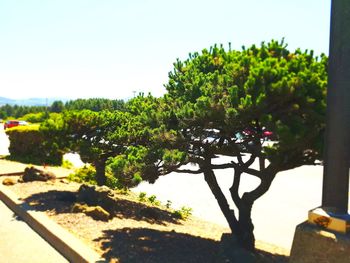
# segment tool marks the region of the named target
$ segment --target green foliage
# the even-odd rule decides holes
[[[52,119],[45,121],[40,129],[51,144],[56,144],[58,149],[79,152],[83,161],[91,163],[96,169],[95,177],[99,184],[110,184],[115,186],[133,187],[143,180],[153,183],[160,176],[171,172],[204,173],[204,177],[225,215],[232,230],[239,229],[237,233],[246,243],[246,248],[251,249],[254,241],[250,212],[254,202],[268,190],[276,174],[281,171],[307,164],[314,164],[322,158],[322,151],[326,103],[327,65],[327,56],[314,57],[313,52],[289,51],[283,41],[272,41],[240,50],[226,50],[221,46],[215,46],[193,54],[185,61],[177,60],[166,84],[167,94],[161,98],[141,94],[126,103],[118,106],[118,111],[105,100],[80,100],[65,105],[66,111]],[[234,172],[231,189],[231,196],[240,213],[234,214],[216,181],[214,169],[233,168]],[[253,191],[238,194],[240,180],[247,173],[260,179],[261,183]],[[189,208],[184,207],[173,213],[180,218],[187,218],[192,212]],[[229,162],[217,164],[212,160],[218,156],[228,156]],[[184,164],[197,164],[198,170],[182,169]],[[265,143],[268,139],[263,131],[271,131],[273,142]],[[156,197],[140,196],[147,202],[156,202]],[[258,169],[250,167],[256,160],[260,162]]]
[[[123,100],[114,100],[99,98],[92,98],[90,99],[82,99],[72,100],[65,103],[65,104],[61,101],[54,101],[49,107],[45,106],[31,106],[11,105],[7,104],[0,107],[0,118],[5,119],[11,116],[16,119],[32,113],[50,112],[51,113],[60,113],[66,110],[90,110],[98,112],[105,110],[109,111],[122,110],[125,108]]]
[[[53,113],[59,113],[63,111],[64,109],[64,105],[62,101],[54,101],[49,108],[49,111]]]
[[[54,119],[47,120],[42,126],[42,130],[64,150],[78,152],[84,162],[88,162],[95,166],[97,174],[97,181],[99,185],[106,184],[107,179],[105,169],[107,159],[123,154],[130,144],[136,144],[148,141],[149,134],[148,130],[143,128],[143,123],[128,112],[124,112],[118,111],[114,112],[106,111],[96,112],[87,110],[81,111],[65,111]],[[141,181],[141,177],[134,168],[124,172],[129,177],[124,180],[117,176],[118,184],[124,184],[128,187],[127,182],[134,185]],[[118,164],[106,169],[113,172],[114,168],[121,166]]]
[[[182,157],[167,161],[167,155],[160,155],[158,160],[162,167],[162,174],[176,171],[190,173],[204,173],[204,177],[226,218],[231,229],[237,233],[238,239],[246,249],[254,249],[253,225],[250,217],[253,204],[257,199],[267,192],[273,180],[278,172],[309,164],[316,164],[322,157],[323,136],[325,127],[327,68],[327,58],[322,54],[320,58],[314,57],[313,52],[297,50],[291,53],[283,42],[272,41],[268,43],[263,43],[258,47],[254,45],[241,51],[233,50],[226,51],[223,47],[215,45],[208,50],[204,49],[201,53],[194,53],[185,61],[177,60],[174,64],[174,69],[169,74],[169,81],[165,86],[168,92],[163,100],[167,107],[162,108],[162,116],[168,115],[178,126],[173,126],[168,122],[164,122],[165,130],[172,130],[174,140],[165,140],[158,152],[177,149]],[[240,213],[233,213],[220,187],[217,183],[214,169],[233,168],[234,174],[230,190],[232,199]],[[260,184],[250,192],[239,193],[240,180],[247,173],[260,179]],[[215,164],[212,159],[222,155],[230,157],[227,163]],[[195,170],[180,169],[181,165],[194,162],[199,168]],[[274,142],[266,143],[269,138],[265,135],[265,131],[272,132]],[[255,160],[259,161],[259,168],[251,167]]]
[[[76,171],[68,176],[68,179],[75,182],[82,183],[86,183],[90,184],[95,185],[97,184],[96,175],[96,170],[93,166],[89,165],[86,165],[81,168],[77,169],[76,170]],[[124,189],[125,190],[125,187],[121,184],[119,183],[117,178],[116,178],[112,175],[108,173],[106,175],[106,183],[105,185],[112,189],[122,190]],[[124,191],[124,193],[127,193],[127,191]]]
[[[184,206],[179,209],[174,211],[173,212],[173,216],[180,219],[185,220],[187,220],[192,214],[192,210],[193,212],[192,208]]]
[[[73,163],[68,160],[64,159],[62,162],[62,165],[60,165],[64,168],[68,169],[72,169],[74,167]]]
[[[49,118],[49,114],[46,112],[40,112],[36,113],[29,113],[20,118],[31,123],[40,123],[44,121]]]
[[[158,201],[156,195],[152,195],[147,197],[147,194],[144,192],[140,192],[138,196],[138,200],[141,202],[149,203],[150,204],[156,206],[160,206],[161,204],[159,200]]]
[[[166,86],[168,93],[164,96],[167,103],[171,105],[179,123],[179,128],[186,131],[186,137],[196,139],[203,142],[209,137],[221,142],[227,141],[218,148],[218,144],[212,144],[214,152],[222,150],[224,146],[232,152],[238,145],[229,144],[227,140],[234,142],[239,142],[233,135],[238,133],[242,135],[247,128],[253,131],[249,136],[244,136],[243,141],[238,143],[244,147],[245,151],[263,156],[276,164],[282,170],[305,164],[311,164],[321,158],[324,127],[326,85],[327,81],[327,58],[323,55],[319,58],[313,57],[313,52],[289,51],[283,42],[271,41],[269,44],[262,43],[260,47],[253,46],[241,51],[231,50],[226,52],[223,47],[213,46],[209,51],[205,49],[200,53],[191,54],[188,60],[174,62],[174,70],[169,73],[169,82]],[[275,145],[267,149],[261,146],[263,128],[272,131],[277,140]],[[258,147],[247,147],[248,143],[256,145]]]
[[[127,188],[121,183],[120,183],[118,179],[110,173],[106,173],[106,186],[107,186],[112,189],[121,190],[125,190],[125,194],[127,192]]]
[[[46,139],[44,135],[40,130],[38,125],[30,125],[26,126],[20,126],[16,127],[6,130],[6,134],[9,136],[10,144],[9,150],[11,159],[28,163],[39,164],[46,164],[61,165],[63,153],[59,149],[58,145],[54,143],[49,143]]]
[[[121,154],[115,157],[110,159],[107,163],[107,170],[111,172],[122,184],[128,187],[135,186],[141,182],[142,180],[140,173],[145,167],[145,158],[147,153],[145,148],[141,146],[136,147],[130,146],[123,155]]]
[[[117,110],[119,111],[124,109],[124,101],[122,100],[113,100],[101,98],[91,98],[87,99],[80,99],[69,101],[65,104],[64,109],[69,110],[89,110],[93,111],[98,112],[106,110],[112,112]],[[57,111],[55,112],[59,112],[61,111]]]
[[[148,200],[150,203],[154,203],[156,200],[156,196],[154,195],[152,195],[148,197]]]
[[[8,118],[11,116],[16,119],[30,113],[37,113],[46,111],[46,107],[44,106],[25,106],[13,105],[5,104],[7,105],[0,106],[0,118],[4,118],[2,119]]]
[[[172,210],[172,213],[174,217],[182,220],[186,220],[191,216],[193,211],[192,208],[184,206],[180,207],[182,208],[176,210]],[[149,203],[156,206],[160,206],[161,204],[159,200],[158,201],[156,195],[146,196],[148,195],[144,192],[140,192],[138,196],[138,199],[140,202]],[[168,202],[164,205],[167,209],[171,209],[172,202],[169,200],[166,201]]]
[[[154,195],[152,195],[148,197],[148,201],[152,204],[158,206],[160,205],[160,201],[156,199],[158,198]]]
[[[146,201],[146,196],[148,195],[144,192],[140,192],[138,197],[139,199],[139,201],[144,202]]]
[[[65,127],[62,114],[52,113],[51,112],[50,117],[50,118],[45,120],[44,122],[40,124],[40,131],[43,135],[48,144],[55,144],[59,150],[60,151],[64,153],[69,152],[69,146],[68,148],[69,141],[64,131]]]
[[[96,171],[93,166],[87,165],[86,165],[81,168],[77,169],[74,173],[70,174],[67,179],[71,181],[72,181],[80,183],[86,183],[94,185],[96,185],[96,180],[95,175],[96,177]]]
[[[167,209],[170,209],[172,204],[172,201],[171,200],[167,200],[166,205],[165,205]]]

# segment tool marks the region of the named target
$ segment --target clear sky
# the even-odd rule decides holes
[[[150,92],[157,97],[165,93],[164,85],[167,81],[168,72],[172,70],[172,64],[177,58],[186,59],[189,53],[207,48],[216,43],[226,45],[231,41],[233,49],[241,49],[242,45],[248,46],[273,39],[279,40],[284,37],[289,49],[293,50],[298,47],[302,49],[313,49],[316,54],[328,53],[329,40],[330,0],[172,0],[131,0],[127,1],[115,0],[0,0],[0,96],[12,98],[47,97],[85,98],[90,97],[123,98],[133,97],[133,92]]]

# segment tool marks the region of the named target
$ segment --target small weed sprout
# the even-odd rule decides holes
[[[165,205],[167,209],[170,209],[172,204],[172,201],[171,200],[167,200],[167,201],[166,205]]]
[[[155,198],[157,198],[156,195],[150,195],[152,196],[148,197],[148,201],[152,204],[158,206],[160,205],[160,201]]]
[[[146,193],[144,192],[140,192],[138,197],[139,199],[139,201],[144,202],[146,201]]]
[[[152,196],[148,197],[148,201],[153,204],[156,200],[156,196],[154,195],[150,195]]]

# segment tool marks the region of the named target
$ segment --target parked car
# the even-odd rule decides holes
[[[265,129],[264,127],[261,132],[260,136],[265,139],[271,140],[275,137],[274,136],[273,132],[270,131]],[[250,128],[248,128],[243,131],[243,133],[244,135],[249,136],[253,136],[258,135],[256,131]]]
[[[11,120],[9,120],[5,122],[4,125],[4,129],[13,128],[11,127],[22,126],[27,125],[29,124],[25,121]]]

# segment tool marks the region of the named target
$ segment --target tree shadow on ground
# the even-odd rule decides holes
[[[94,241],[100,242],[102,248],[105,252],[103,256],[108,260],[117,259],[122,263],[135,262],[153,263],[174,262],[201,262],[230,263],[253,262],[245,260],[244,256],[238,256],[238,260],[224,260],[218,259],[221,243],[217,241],[212,240],[172,231],[162,231],[146,228],[142,229],[138,228],[124,228],[115,230],[105,230],[103,236]],[[181,223],[181,221],[173,217],[170,212],[162,210],[156,207],[150,207],[142,203],[122,199],[118,199],[118,204],[115,208],[114,214],[116,217],[148,222],[156,224],[174,223]],[[65,213],[72,213],[71,209],[77,200],[77,192],[71,191],[64,191],[50,190],[52,191],[34,194],[23,200],[30,205],[30,209],[37,211],[49,211],[56,214]],[[288,257],[281,255],[270,253],[266,251],[257,250],[254,257],[256,262],[267,263],[284,263],[288,262]],[[233,250],[238,248],[235,246],[231,246],[226,250]],[[143,212],[146,208],[147,213]]]
[[[114,217],[132,219],[140,221],[146,221],[146,222],[164,225],[167,223],[181,224],[181,220],[177,218],[169,211],[163,210],[157,207],[151,207],[141,203],[122,199],[118,199],[112,209],[110,208],[104,208]],[[26,198],[24,201],[30,205],[35,211],[50,211],[56,214],[63,213],[73,213],[71,210],[73,205],[77,202],[77,192],[69,191],[63,191],[51,190],[51,191],[34,194]],[[99,205],[103,207],[105,205],[96,203],[95,205]]]
[[[256,250],[256,251],[258,262],[265,263],[288,263],[289,261],[289,256],[284,255],[276,254],[261,250]]]
[[[63,191],[51,190],[51,191],[34,194],[24,199],[24,201],[30,205],[34,210],[39,211],[51,211],[57,214],[64,213],[70,213],[72,205],[76,202],[77,198],[76,196],[76,192],[68,191]]]
[[[103,231],[105,235],[94,241],[101,242],[102,247],[105,252],[102,256],[106,258],[107,262],[113,259],[117,259],[121,263],[137,263],[141,262],[146,263],[161,263],[165,262],[169,263],[188,262],[200,262],[204,263],[209,262],[215,262],[216,255],[219,243],[213,240],[197,237],[186,234],[173,232],[161,231],[144,228],[123,228],[123,229]]]
[[[103,250],[105,251],[103,255],[107,262],[115,262],[114,259],[121,263],[161,263],[165,262],[170,263],[226,263],[251,263],[255,262],[262,263],[288,263],[288,257],[259,250],[251,257],[248,252],[242,253],[235,253],[234,259],[225,257],[225,253],[223,253],[221,243],[217,241],[194,236],[188,234],[144,228],[125,228],[121,229],[104,231],[104,235],[94,241],[100,242]],[[239,250],[237,246],[232,246],[228,250]]]

